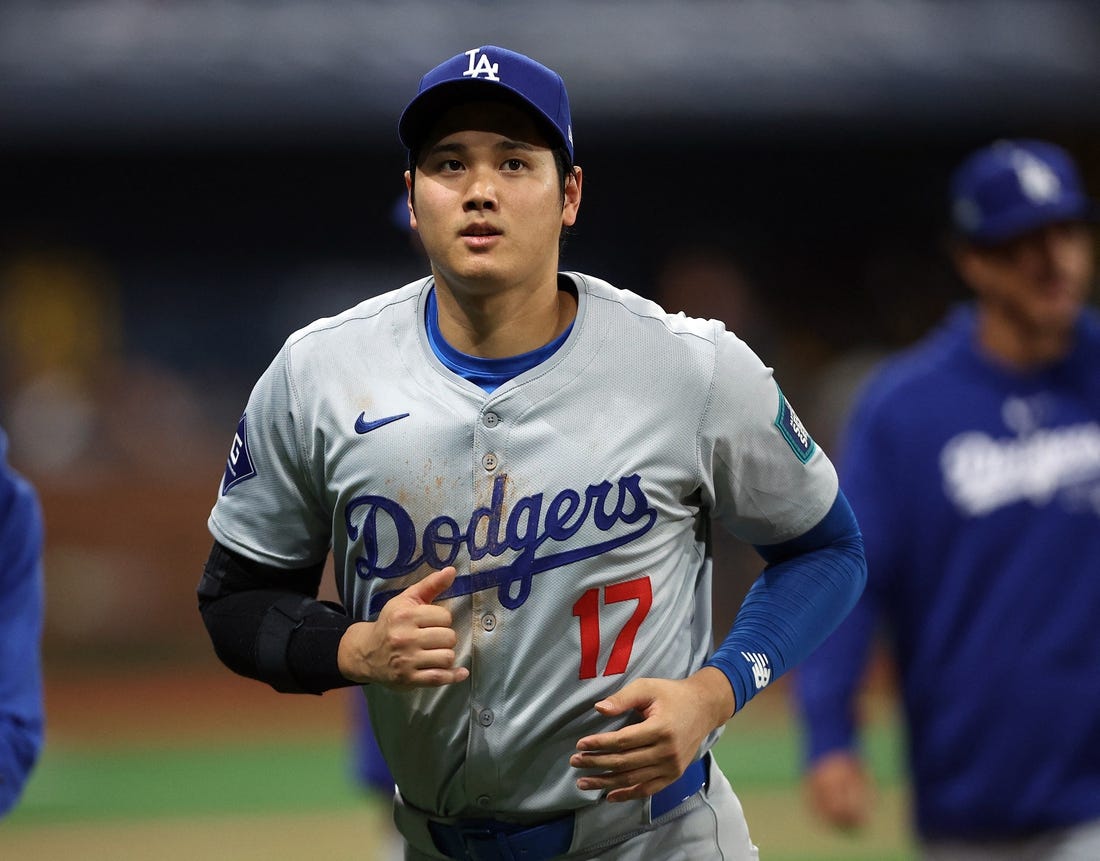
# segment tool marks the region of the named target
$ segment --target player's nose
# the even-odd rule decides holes
[[[497,203],[495,198],[492,194],[478,193],[474,193],[467,196],[464,207],[468,211],[481,211],[485,210],[492,211],[497,208]]]
[[[496,210],[498,203],[495,182],[492,172],[482,169],[470,171],[470,176],[465,195],[464,208],[469,211]]]

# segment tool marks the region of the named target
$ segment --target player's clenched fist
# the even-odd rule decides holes
[[[837,751],[826,755],[817,760],[807,775],[805,786],[808,800],[811,807],[820,817],[833,826],[843,830],[857,829],[867,824],[872,809],[872,788],[869,776],[858,758],[849,752]]]
[[[449,609],[431,603],[452,584],[458,572],[453,566],[430,574],[389,601],[383,608],[375,622],[360,622],[349,627],[340,641],[338,656],[339,671],[349,680],[401,688],[441,686],[465,680],[470,675],[467,667],[455,666],[455,648],[457,641]]]

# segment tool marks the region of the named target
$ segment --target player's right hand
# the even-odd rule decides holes
[[[811,809],[827,823],[840,830],[854,830],[866,825],[870,817],[872,802],[872,788],[870,780],[860,760],[849,752],[839,751],[825,755],[815,762],[806,776],[805,785],[807,801]]]
[[[338,664],[340,672],[350,681],[379,684],[398,689],[440,686],[463,681],[469,677],[469,668],[455,665],[457,640],[449,609],[431,603],[452,584],[457,574],[453,565],[434,572],[409,587],[386,603],[375,622],[361,622],[350,625],[339,643]]]

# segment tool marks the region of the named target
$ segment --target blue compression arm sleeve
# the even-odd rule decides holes
[[[738,711],[769,683],[804,659],[834,630],[854,606],[866,583],[867,571],[862,539],[854,514],[840,490],[830,510],[818,524],[802,536],[780,544],[755,547],[768,564],[747,594],[728,635],[705,665],[719,668],[731,682]]]

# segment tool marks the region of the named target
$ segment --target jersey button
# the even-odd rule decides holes
[[[482,709],[478,715],[478,721],[481,726],[486,728],[492,725],[494,718],[494,712],[490,709]]]
[[[490,411],[483,416],[483,423],[486,427],[491,428],[495,427],[499,424],[501,420],[498,414]]]
[[[476,803],[479,807],[484,808],[488,808],[491,803],[491,799],[488,795],[483,795],[476,798]]]
[[[483,616],[481,621],[482,626],[485,631],[493,631],[496,626],[496,618],[491,612]]]
[[[485,470],[490,472],[496,469],[498,465],[498,457],[493,453],[486,453],[482,459],[482,464]]]

